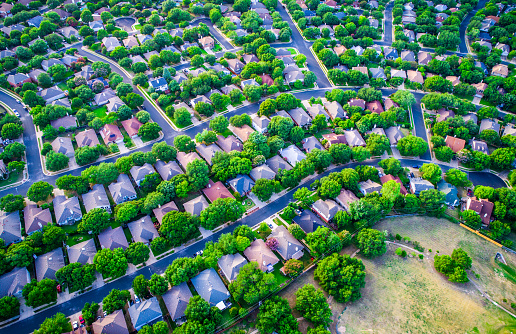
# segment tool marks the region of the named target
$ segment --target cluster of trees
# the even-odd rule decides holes
[[[449,281],[454,282],[465,283],[469,281],[466,270],[471,269],[472,264],[472,260],[465,251],[460,248],[454,249],[451,256],[447,255],[436,255],[434,258],[434,265],[436,270],[448,277]]]

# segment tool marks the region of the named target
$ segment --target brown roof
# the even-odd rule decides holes
[[[383,112],[384,112],[382,105],[380,101],[376,100],[368,103],[366,103],[366,109],[371,111],[371,112],[379,114]]]
[[[122,125],[130,137],[132,137],[138,134],[138,132],[139,128],[143,125],[137,118],[133,117],[133,118],[128,119],[121,122]]]
[[[468,198],[467,207],[468,210],[472,210],[478,213],[480,216],[482,220],[483,224],[489,225],[490,220],[492,212],[494,208],[494,204],[491,202],[485,199],[478,199],[475,197],[473,197],[469,199]]]
[[[245,124],[244,126],[240,127],[235,127],[233,130],[234,134],[237,135],[238,138],[245,142],[246,141],[248,140],[250,134],[254,132],[254,131],[249,125]]]
[[[106,144],[112,143],[123,139],[123,136],[120,130],[117,125],[111,124],[107,124],[100,130],[100,134]]]
[[[456,153],[465,148],[465,140],[460,138],[449,136],[448,135],[445,139],[446,145],[450,148]]]
[[[252,242],[250,246],[245,250],[244,249],[244,254],[250,262],[257,262],[259,267],[263,271],[267,271],[267,265],[271,265],[273,266],[279,262],[279,260],[276,256],[265,243],[262,239],[257,239]]]
[[[215,183],[211,180],[210,180],[207,187],[202,190],[202,191],[207,198],[212,202],[220,198],[234,198],[234,197],[230,192],[224,185],[223,183],[219,181]]]
[[[337,56],[342,55],[340,54],[344,54],[347,49],[346,50],[345,46],[344,46],[340,45],[342,46],[338,46],[334,48],[334,51]]]
[[[491,16],[487,16],[486,19],[491,19],[495,21],[497,23],[499,22],[500,18],[501,17],[495,16],[489,15]]]
[[[262,80],[262,84],[265,84],[269,86],[274,84],[274,80],[272,79],[270,75],[266,74],[262,74],[264,75],[260,75],[260,77]]]
[[[195,152],[186,153],[182,152],[178,152],[176,157],[179,162],[184,169],[186,170],[188,163],[192,162],[197,159],[201,160],[200,156]]]
[[[385,175],[380,178],[381,183],[383,184],[391,180],[393,180],[400,184],[400,192],[402,195],[406,195],[408,193],[406,189],[398,176],[394,177],[393,175],[389,174]]]
[[[346,138],[345,135],[341,134],[329,133],[331,134],[324,134],[323,137],[325,139],[331,144],[329,145],[341,143],[346,144],[347,144]]]
[[[105,317],[98,320],[92,324],[93,331],[95,334],[99,333],[108,334],[129,334],[126,323],[124,315],[122,310],[118,310],[113,313],[108,315]]]
[[[170,202],[165,204],[153,210],[153,212],[157,219],[160,223],[161,225],[163,217],[168,213],[172,211],[179,211],[177,205],[172,201]]]
[[[385,110],[388,110],[393,107],[399,107],[399,105],[391,99],[390,98],[386,98],[388,99],[385,99],[384,103],[385,107]]]

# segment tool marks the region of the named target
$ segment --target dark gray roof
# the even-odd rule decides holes
[[[298,107],[287,112],[293,120],[298,126],[302,126],[310,123],[311,119],[306,112],[302,108]]]
[[[51,120],[51,124],[54,128],[59,129],[60,127],[64,127],[65,129],[69,129],[73,127],[77,127],[77,120],[75,116],[72,116],[68,115],[52,121]],[[61,95],[64,92],[60,91]]]
[[[94,100],[97,105],[103,105],[108,103],[110,99],[116,97],[116,94],[114,90],[110,88],[108,88],[102,92],[95,95]]]
[[[74,150],[72,142],[70,138],[68,137],[57,137],[51,144],[54,152],[61,153],[69,157],[73,157],[74,155]]]
[[[250,177],[254,180],[257,181],[258,179],[262,179],[262,178],[271,180],[275,178],[276,174],[270,167],[265,164],[263,164],[252,169],[250,173]]]
[[[341,211],[341,207],[334,201],[330,199],[325,200],[319,199],[312,206],[314,209],[324,216],[328,220],[332,218],[339,211]]]
[[[133,238],[134,242],[150,243],[150,241],[160,236],[155,228],[151,218],[148,215],[144,217],[132,222],[127,225],[129,229]]]
[[[58,248],[51,251],[36,258],[35,262],[36,274],[37,280],[40,281],[46,278],[55,279],[55,273],[61,268],[65,266],[64,257],[63,253],[62,248]]]
[[[226,152],[237,151],[241,152],[243,148],[243,144],[234,136],[230,134],[226,139],[223,135],[218,135],[217,137],[218,139],[216,143],[220,148]]]
[[[41,229],[46,225],[52,222],[52,217],[49,209],[44,209],[39,208],[36,204],[28,204],[24,209],[25,233],[29,234]]]
[[[313,136],[303,139],[303,148],[307,151],[305,152],[310,152],[314,149],[324,150],[324,148],[318,140]]]
[[[201,297],[211,305],[209,306],[216,306],[219,302],[227,300],[230,296],[229,292],[226,287],[217,273],[212,267],[203,271],[199,274],[193,278],[191,280],[194,287]]]
[[[175,175],[182,174],[183,172],[182,170],[176,161],[171,161],[167,163],[161,160],[158,160],[155,165],[155,168],[160,175],[162,179],[168,181],[172,179]]]
[[[5,241],[5,245],[8,245],[21,239],[21,224],[19,212],[15,211],[10,213],[0,211],[0,238]]]
[[[95,208],[105,208],[110,207],[110,203],[107,195],[103,185],[97,184],[92,187],[92,190],[87,193],[82,195],[83,203],[87,212],[88,212]]]
[[[417,179],[418,178],[411,178],[410,180],[410,184],[411,188],[415,194],[419,194],[420,192],[425,190],[434,189],[434,188],[433,184],[428,181],[421,178]]]
[[[185,282],[173,287],[162,296],[168,311],[171,319],[174,321],[180,318],[184,317],[186,308],[189,301],[192,296],[193,296],[186,282]]]
[[[161,310],[159,304],[159,302],[156,297],[152,297],[139,303],[136,303],[129,307],[128,312],[130,316],[132,323],[136,330],[138,330],[145,325],[152,322],[157,319],[162,318]]]
[[[306,158],[306,155],[299,150],[296,145],[291,145],[286,148],[280,149],[280,154],[281,156],[286,158],[291,165],[295,166],[297,163]]]
[[[359,187],[362,193],[367,194],[374,192],[378,192],[381,191],[382,187],[381,185],[371,180],[365,180],[367,181],[359,182]]]
[[[205,159],[208,164],[208,165],[212,165],[212,159],[214,156],[216,152],[222,152],[222,149],[220,148],[215,144],[208,145],[200,144],[196,148],[201,157]]]
[[[53,203],[54,203],[54,210],[56,221],[58,225],[66,224],[73,220],[76,221],[82,218],[82,212],[80,206],[79,201],[77,197],[72,197],[67,199],[65,195],[55,196]]]
[[[148,163],[146,163],[142,166],[133,166],[130,170],[131,175],[136,183],[138,184],[148,175],[155,173],[155,171],[152,165]]]
[[[199,216],[202,210],[203,210],[208,207],[208,203],[204,196],[201,195],[183,204],[185,211],[190,213],[190,214]]]
[[[458,191],[456,187],[448,183],[443,180],[441,180],[437,185],[437,189],[445,194],[445,200],[446,204],[454,206],[458,204],[459,200],[458,195]]]
[[[28,271],[25,267],[21,268],[16,267],[11,271],[1,276],[0,277],[0,298],[7,296],[11,296],[19,294],[22,290],[24,286],[30,282],[30,275]]]
[[[121,226],[114,229],[110,227],[100,233],[98,237],[100,244],[102,248],[108,248],[112,250],[119,248],[125,249],[129,246],[122,227]]]
[[[240,269],[249,262],[239,253],[234,254],[230,254],[223,256],[219,259],[218,264],[222,272],[228,281],[231,282],[236,279]]]
[[[296,215],[292,220],[292,222],[297,224],[306,232],[304,233],[309,233],[314,232],[318,228],[325,225],[318,216],[311,211],[309,210],[304,210],[302,214],[299,216]]]
[[[93,238],[82,242],[68,248],[68,258],[70,263],[93,264],[93,258],[97,251],[95,244],[95,242]]]
[[[129,178],[126,174],[120,174],[118,178],[116,183],[111,183],[108,187],[115,203],[119,204],[131,198],[135,198],[136,192]]]
[[[297,258],[304,249],[303,244],[291,235],[286,228],[286,227],[281,225],[275,228],[270,236],[275,238],[278,242],[279,245],[277,251],[282,257],[286,260],[290,259],[294,257]]]
[[[266,165],[270,167],[270,169],[274,171],[276,173],[278,173],[279,169],[290,170],[292,169],[292,166],[280,156],[276,155],[266,160]]]
[[[233,179],[229,181],[230,186],[242,196],[243,196],[249,192],[250,192],[254,185],[255,184],[253,180],[247,175],[239,175]]]

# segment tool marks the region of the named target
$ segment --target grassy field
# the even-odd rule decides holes
[[[418,241],[425,250],[425,260],[409,257],[402,259],[394,254],[395,246],[388,246],[387,254],[371,260],[362,258],[366,267],[366,285],[362,292],[362,299],[352,304],[348,304],[336,325],[340,333],[507,333],[516,330],[516,320],[494,306],[481,296],[472,283],[462,284],[450,283],[433,268],[433,257],[438,250],[440,254],[450,254],[454,248],[462,247],[473,259],[473,267],[470,279],[474,278],[474,274],[478,274],[477,283],[495,300],[508,309],[514,300],[516,289],[512,280],[511,270],[506,270],[494,262],[494,257],[499,248],[489,242],[446,220],[423,217],[407,217],[385,220],[375,226],[379,230],[407,237],[413,242]],[[503,253],[511,269],[516,263],[516,257]]]

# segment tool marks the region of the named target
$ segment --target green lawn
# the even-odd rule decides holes
[[[62,82],[58,84],[58,86],[61,90],[66,91],[69,89],[66,83],[64,82]]]
[[[140,24],[136,24],[135,26],[134,24],[134,30],[140,30],[142,26]]]
[[[218,52],[223,50],[223,49],[220,44],[217,43],[213,46],[215,47],[211,50],[214,52]]]
[[[71,246],[73,246],[77,244],[88,240],[92,238],[93,236],[92,234],[84,233],[78,233],[80,234],[69,235],[66,241],[66,245]]]
[[[227,128],[224,132],[220,133],[224,138],[226,138],[231,135],[234,134],[228,129]]]
[[[272,273],[274,276],[278,285],[282,285],[284,283],[288,280],[288,277],[284,275],[283,274],[280,270],[283,266],[283,264],[281,261],[274,265],[274,270]]]
[[[297,50],[296,50],[293,48],[287,48],[287,49],[291,54],[292,55],[297,55]]]
[[[7,186],[19,181],[23,178],[23,173],[21,172],[11,172],[8,178],[4,180],[0,180],[0,187],[2,187]]]
[[[96,116],[102,119],[107,116],[107,106],[103,105],[105,106],[102,106],[93,110]]]
[[[128,243],[131,243],[132,237],[132,235],[129,229],[130,228],[123,228],[124,233]]]
[[[493,107],[497,107],[495,105],[489,102],[483,98],[482,98],[480,102],[481,105],[489,106]]]

